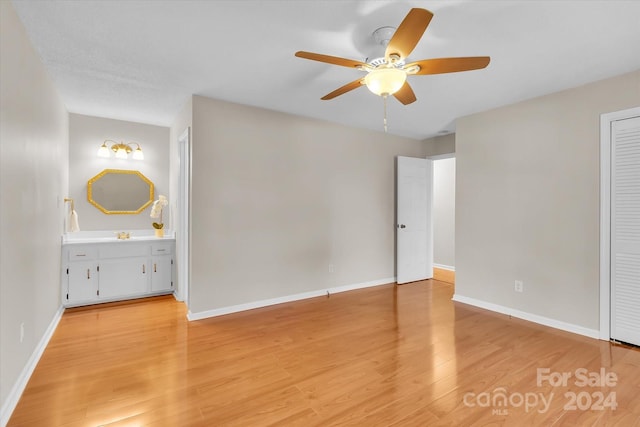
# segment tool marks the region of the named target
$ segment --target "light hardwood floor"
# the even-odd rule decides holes
[[[640,351],[555,330],[451,301],[453,285],[431,280],[398,286],[386,285],[188,323],[184,305],[167,296],[125,304],[66,310],[11,419],[8,426],[314,426],[345,425],[368,426],[593,426],[640,426]],[[616,385],[580,387],[575,370],[583,368],[592,373],[616,374]],[[550,373],[571,372],[567,385],[537,384],[537,368],[548,368]],[[600,398],[615,392],[617,409],[592,407]],[[576,393],[577,404],[590,409],[567,410],[571,392]]]
[[[450,284],[454,284],[455,282],[455,271],[448,270],[434,267],[433,270],[433,279],[439,281],[445,282]]]

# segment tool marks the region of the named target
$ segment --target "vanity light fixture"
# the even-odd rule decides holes
[[[135,145],[138,147],[134,150],[130,144],[126,144],[122,142],[119,143],[115,141],[111,140],[105,140],[98,150],[97,155],[100,157],[107,158],[111,156],[110,150],[114,152],[116,158],[121,159],[127,159],[129,155],[133,151],[132,158],[136,160],[144,160],[144,155],[141,148],[139,144],[135,143],[130,143]],[[110,147],[106,144],[111,143],[113,144]]]

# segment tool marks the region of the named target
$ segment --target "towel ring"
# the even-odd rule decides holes
[[[71,211],[74,211],[75,210],[74,205],[74,200],[71,198],[64,198],[64,202],[70,202],[71,204]]]

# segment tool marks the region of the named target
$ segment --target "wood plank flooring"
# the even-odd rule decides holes
[[[451,284],[455,284],[455,271],[448,270],[434,267],[433,270],[433,279],[437,281],[445,282]]]
[[[8,425],[24,426],[318,426],[640,426],[640,351],[551,329],[451,301],[453,285],[431,280],[398,286],[386,285],[188,323],[185,306],[168,296],[125,304],[66,310]],[[576,370],[617,375],[617,381],[608,385],[580,386]],[[551,380],[537,384],[537,368],[548,368]],[[572,373],[565,386],[552,381],[563,372]],[[617,408],[613,410],[603,397],[614,396]],[[575,411],[566,405],[577,404]]]

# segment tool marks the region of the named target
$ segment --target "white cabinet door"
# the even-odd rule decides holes
[[[72,304],[74,303],[94,301],[98,299],[98,284],[97,265],[95,261],[89,261],[85,262],[74,262],[69,264],[68,271],[68,287],[66,297],[66,303]]]
[[[172,277],[172,258],[170,255],[152,256],[151,271],[151,292],[173,290]]]
[[[143,294],[149,292],[149,274],[148,259],[141,257],[136,257],[127,259],[113,259],[101,260],[99,265],[100,283],[99,295],[101,299]]]

